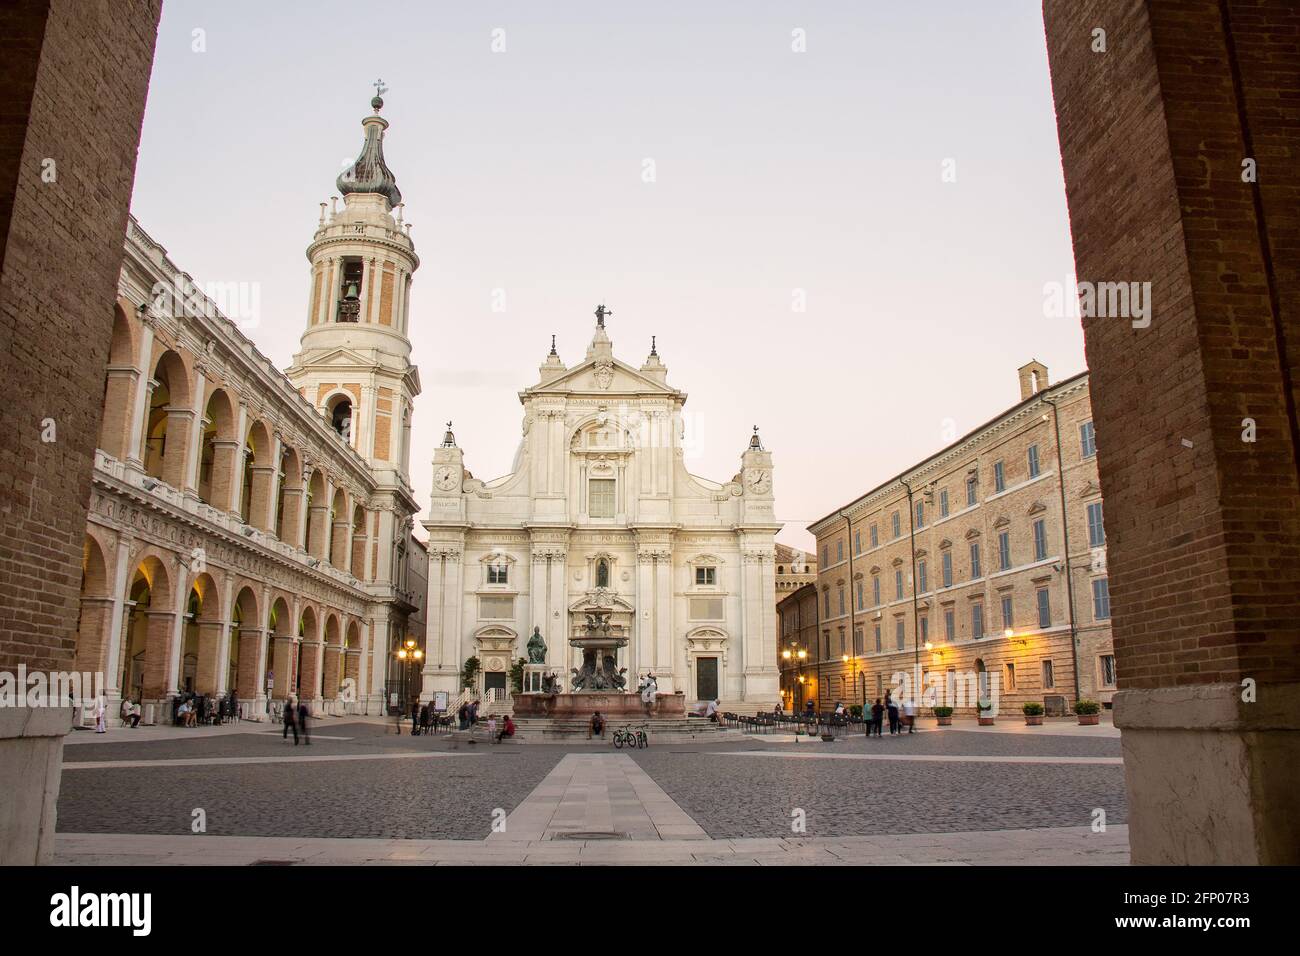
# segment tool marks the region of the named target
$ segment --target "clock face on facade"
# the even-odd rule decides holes
[[[452,490],[458,483],[458,478],[456,471],[453,467],[444,465],[435,470],[434,477],[435,484],[440,490],[447,491]]]
[[[769,473],[764,469],[750,469],[745,478],[747,486],[753,491],[757,493],[765,493],[770,487],[771,482]]]

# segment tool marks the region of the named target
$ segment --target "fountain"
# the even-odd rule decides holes
[[[652,706],[643,703],[640,695],[628,689],[627,667],[618,667],[618,651],[629,643],[629,637],[614,632],[609,620],[610,611],[595,611],[586,613],[586,628],[584,633],[569,640],[570,646],[582,652],[582,666],[570,668],[569,691],[562,694],[559,689],[560,679],[556,672],[542,673],[526,682],[525,692],[515,699],[514,712],[517,716],[528,717],[585,718],[596,710],[612,719],[623,717],[685,717],[685,700],[682,694],[658,694]],[[536,670],[544,659],[545,647],[536,628],[529,644],[529,670]]]

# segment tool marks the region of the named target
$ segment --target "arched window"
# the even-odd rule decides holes
[[[351,444],[352,436],[352,404],[350,400],[343,398],[336,401],[332,406],[330,412],[330,421],[333,428],[340,436],[345,443]]]

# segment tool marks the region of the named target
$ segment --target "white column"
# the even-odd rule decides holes
[[[132,570],[129,561],[132,538],[119,533],[117,543],[114,570],[113,601],[109,629],[106,665],[110,671],[105,676],[106,693],[110,702],[121,699],[123,689],[119,685],[122,669],[120,664],[127,593]]]
[[[557,549],[553,549],[549,564],[550,591],[549,596],[550,611],[548,618],[551,629],[555,632],[556,638],[553,645],[556,649],[555,659],[561,663],[561,676],[568,678],[568,669],[572,663],[572,652],[568,642],[569,636],[567,573],[566,553]],[[548,645],[552,644],[548,638]]]
[[[383,264],[372,255],[366,264],[366,271],[364,279],[364,292],[367,316],[364,321],[375,325],[379,320],[379,306],[382,289],[382,270]]]
[[[452,552],[446,560],[445,583],[442,613],[443,660],[445,665],[458,671],[467,655],[462,655],[462,576],[463,552]]]
[[[224,598],[223,605],[226,609],[222,622],[221,636],[217,658],[216,690],[219,695],[227,693],[228,687],[227,681],[231,652],[231,642],[233,633],[232,622],[234,609],[232,605],[234,589],[234,575],[227,575],[224,590]]]
[[[168,677],[166,693],[169,697],[179,692],[181,661],[183,653],[183,639],[188,592],[190,586],[189,575],[188,556],[180,556],[176,559],[178,567],[175,572],[176,586],[173,596],[173,605],[175,609],[168,658]]]
[[[193,426],[191,430],[185,476],[182,489],[187,497],[196,498],[200,478],[202,438],[207,422],[205,418],[205,404],[204,400],[206,383],[204,371],[201,365],[195,372],[194,392],[192,401],[193,417]]]
[[[634,603],[636,608],[633,630],[633,639],[635,652],[632,656],[631,672],[638,677],[647,670],[653,658],[654,583],[653,579],[654,567],[653,559],[649,554],[638,553],[637,558],[635,597]]]
[[[674,681],[677,664],[673,654],[672,608],[673,592],[671,549],[657,555],[655,564],[656,578],[655,659],[655,671],[657,678],[662,674],[666,679],[659,679],[659,687],[667,693],[682,689],[690,693],[690,689],[678,686]]]
[[[230,512],[237,516],[241,514],[242,508],[243,482],[245,451],[247,440],[247,424],[248,409],[247,404],[241,401],[239,405],[238,422],[236,436],[237,446],[233,457],[231,483],[231,501]]]
[[[268,513],[265,517],[265,522],[272,534],[276,534],[276,520],[278,509],[281,484],[281,474],[283,443],[282,435],[277,432],[273,435],[271,461],[273,470],[269,487]]]
[[[152,347],[154,335],[154,319],[146,314],[142,318],[143,331],[138,361],[140,372],[136,387],[136,393],[133,405],[133,417],[127,455],[127,462],[139,468],[143,467],[142,449],[145,421],[148,415],[148,397],[152,375]]]

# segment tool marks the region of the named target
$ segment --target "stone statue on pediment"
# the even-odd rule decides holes
[[[541,634],[539,626],[535,626],[534,630],[527,643],[528,658],[529,664],[541,664],[545,663],[547,647]]]

